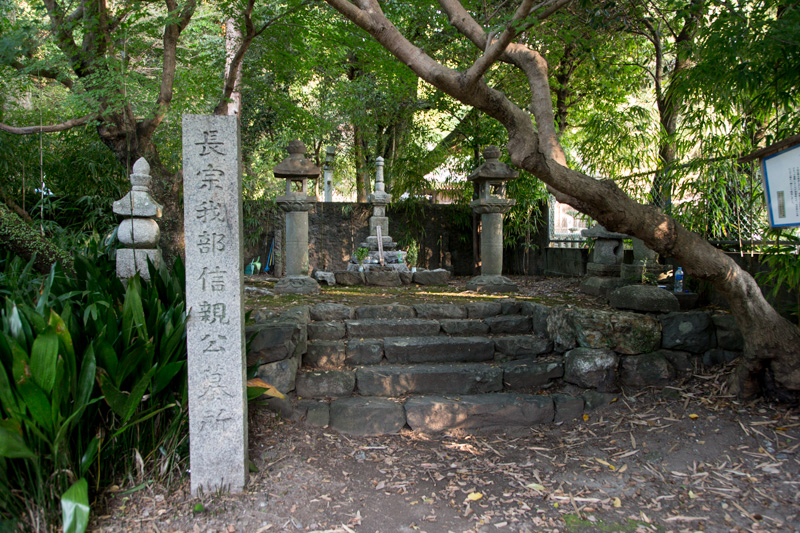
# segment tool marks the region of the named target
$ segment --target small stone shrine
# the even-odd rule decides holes
[[[142,279],[149,280],[148,259],[156,266],[160,265],[162,257],[158,244],[161,232],[155,219],[162,217],[162,206],[151,197],[150,190],[150,166],[144,158],[139,158],[134,164],[130,179],[132,190],[120,200],[113,202],[112,210],[117,215],[127,217],[119,224],[117,236],[123,247],[116,251],[116,270],[118,278],[125,280],[139,272]]]
[[[385,192],[384,173],[384,159],[379,156],[376,160],[376,171],[375,190],[368,198],[373,207],[373,214],[369,220],[370,234],[367,238],[365,243],[361,243],[360,247],[369,249],[369,255],[363,262],[364,271],[384,269],[405,272],[409,270],[404,261],[405,253],[401,251],[395,251],[397,243],[393,241],[389,233],[389,219],[386,215],[386,206],[392,201],[392,195]],[[352,258],[347,270],[354,271],[358,270],[359,264]]]
[[[274,177],[286,179],[286,193],[277,197],[277,204],[285,213],[285,254],[286,276],[276,283],[274,289],[275,293],[315,294],[321,291],[318,282],[309,276],[308,231],[308,212],[317,201],[316,196],[309,195],[308,179],[318,179],[321,169],[305,158],[306,148],[300,140],[292,140],[288,147],[289,156],[276,166],[273,170]]]
[[[623,239],[629,238],[628,235],[609,231],[599,223],[591,228],[582,230],[581,232],[582,236],[595,239],[591,261],[587,263],[587,276],[612,277],[619,277],[624,254]]]
[[[506,198],[506,182],[516,178],[519,173],[500,161],[500,149],[495,146],[487,146],[484,150],[483,154],[486,161],[468,176],[468,180],[478,184],[479,197],[469,204],[475,213],[481,215],[481,275],[472,278],[467,284],[467,290],[494,293],[517,292],[518,286],[507,277],[502,276],[503,256],[503,216],[516,204],[516,200]]]

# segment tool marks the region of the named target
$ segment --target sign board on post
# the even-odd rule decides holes
[[[762,163],[762,172],[770,225],[772,227],[785,227],[800,226],[800,144],[763,158]]]
[[[247,427],[243,298],[243,280],[241,166],[239,127],[237,118],[232,116],[183,115],[184,222],[186,266],[186,296],[189,313],[187,328],[191,488],[193,495],[200,489],[207,492],[221,490],[242,491],[247,481]]]

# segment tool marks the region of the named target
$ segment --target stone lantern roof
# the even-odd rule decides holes
[[[491,181],[496,182],[500,181],[504,182],[517,178],[519,173],[506,164],[498,161],[501,153],[499,148],[495,146],[489,145],[484,148],[483,154],[486,161],[469,175],[467,179],[470,181]]]
[[[321,169],[313,164],[313,162],[305,157],[306,149],[305,145],[299,140],[294,140],[289,143],[287,150],[290,155],[272,169],[275,177],[293,180],[297,180],[307,178],[316,178],[321,174]]]

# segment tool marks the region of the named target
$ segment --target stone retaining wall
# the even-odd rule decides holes
[[[359,380],[359,393],[379,396],[450,391],[455,395],[505,391],[533,392],[559,383],[576,396],[583,389],[612,394],[623,388],[659,387],[691,374],[696,364],[713,365],[731,361],[740,355],[744,341],[731,315],[696,311],[649,314],[558,306],[508,299],[495,302],[474,302],[462,305],[419,304],[414,306],[392,305],[351,307],[334,303],[299,307],[277,316],[256,315],[257,323],[247,328],[249,343],[248,366],[258,366],[258,375],[284,392],[295,391],[303,397],[344,397],[356,392],[354,376]],[[466,364],[480,365],[491,363],[489,374],[476,379],[480,384],[459,385],[458,375]],[[442,373],[432,377],[428,368],[415,374],[415,363],[456,363],[461,365],[456,369],[442,366]],[[412,388],[406,392],[395,387],[397,378]],[[298,380],[299,367],[312,368]]]

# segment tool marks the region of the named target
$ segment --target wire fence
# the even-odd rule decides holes
[[[760,167],[754,164],[741,165],[732,159],[710,161],[706,160],[678,166],[668,172],[645,172],[623,177],[618,180],[619,185],[633,198],[643,203],[657,206],[674,217],[688,229],[697,233],[717,247],[729,252],[758,252],[763,246],[776,244],[774,234],[770,232]],[[592,221],[551,197],[549,209],[549,239],[551,247],[583,247],[586,239],[579,234],[581,229],[592,225]]]

